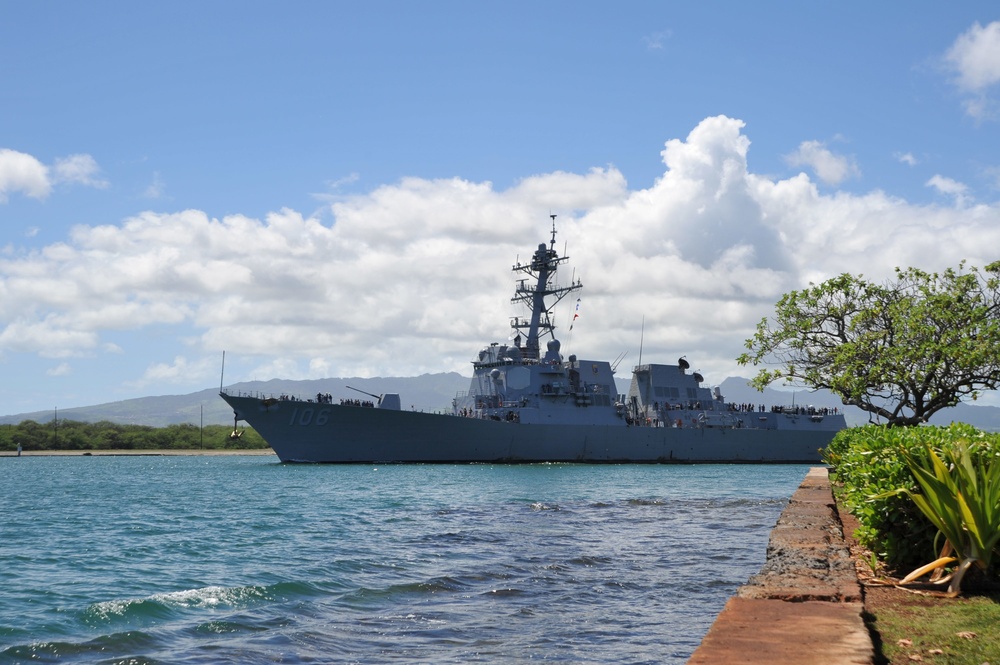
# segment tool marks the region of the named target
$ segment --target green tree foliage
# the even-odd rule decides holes
[[[0,426],[0,450],[14,451],[19,443],[24,451],[69,450],[136,450],[207,449],[260,449],[269,447],[254,430],[247,428],[239,439],[230,438],[232,427],[220,425],[209,425],[202,428],[192,424],[178,424],[160,428],[138,425],[126,425],[103,421],[92,423],[64,420],[42,424],[27,419],[16,426]]]
[[[778,365],[772,369],[761,368],[751,383],[760,390],[779,379],[817,389],[828,389],[841,397],[844,404],[856,406],[894,425],[913,425],[925,422],[938,410],[956,405],[964,397],[975,399],[980,391],[1000,387],[1000,262],[994,262],[981,273],[975,266],[966,272],[964,264],[939,274],[912,268],[896,270],[895,279],[885,284],[876,284],[846,273],[815,286],[786,294],[777,302],[773,323],[766,318],[761,321],[754,336],[746,341],[747,352],[737,358],[741,365]]]

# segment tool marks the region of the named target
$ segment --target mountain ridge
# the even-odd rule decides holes
[[[364,393],[375,395],[398,392],[404,409],[432,412],[450,412],[452,399],[458,394],[468,390],[470,379],[456,372],[422,374],[416,377],[332,378],[305,380],[288,380],[276,379],[236,383],[226,387],[227,391],[260,394],[267,396],[285,394],[308,398],[320,393],[332,395],[334,403],[344,399],[366,399]],[[195,393],[142,397],[56,411],[38,411],[0,416],[0,424],[17,424],[25,420],[47,423],[56,418],[88,422],[109,421],[122,424],[134,424],[158,427],[183,423],[212,425],[233,423],[232,411],[218,395],[218,389],[206,389]],[[772,406],[797,404],[839,409],[845,413],[849,425],[855,426],[867,423],[870,415],[855,407],[844,407],[838,398],[827,391],[792,391],[770,388],[761,393],[749,386],[747,378],[729,377],[718,386],[729,403]],[[940,411],[931,418],[931,424],[945,425],[953,421],[965,422],[985,430],[1000,431],[1000,408],[962,403],[955,407]],[[619,393],[627,393],[629,379],[617,379]]]

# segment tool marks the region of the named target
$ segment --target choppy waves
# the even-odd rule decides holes
[[[145,461],[142,469],[127,468],[134,460],[98,460],[109,479],[141,472],[144,480],[123,497],[94,496],[101,479],[47,470],[52,483],[77,494],[81,507],[59,513],[37,511],[10,532],[22,535],[18,547],[0,552],[0,567],[8,571],[14,562],[23,575],[0,573],[0,583],[14,591],[0,602],[0,631],[0,663],[283,663],[512,662],[535,659],[572,663],[682,663],[688,658],[732,591],[760,568],[770,529],[805,471],[795,467],[516,467],[462,466],[360,467],[286,467],[255,458],[219,458],[197,463],[172,460]],[[53,549],[45,529],[71,534],[64,520],[101,533],[99,540],[80,535]],[[89,548],[85,564],[78,563],[80,546]],[[122,501],[129,501],[131,516],[121,516]],[[80,459],[60,462],[71,469]]]

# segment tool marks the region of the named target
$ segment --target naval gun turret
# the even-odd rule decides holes
[[[399,394],[395,393],[388,393],[380,395],[376,395],[350,386],[345,386],[349,389],[369,396],[375,399],[375,404],[376,408],[392,410],[401,410],[401,403]]]

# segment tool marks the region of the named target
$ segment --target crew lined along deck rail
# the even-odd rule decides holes
[[[701,402],[693,401],[688,403],[655,403],[647,407],[648,411],[642,418],[633,418],[627,414],[623,415],[629,425],[639,427],[715,427],[720,426],[741,427],[741,423],[718,418],[731,418],[735,415],[773,414],[819,418],[828,415],[835,415],[841,412],[837,407],[825,407],[786,405],[771,405],[743,403],[727,403],[724,410],[703,409]],[[476,408],[462,408],[457,410],[441,409],[423,410],[411,405],[410,410],[436,414],[516,423],[520,422],[519,409],[537,406],[534,401],[524,398],[514,401],[507,401],[497,397],[492,397],[478,403]],[[281,392],[277,394],[258,391],[235,391],[223,389],[222,393],[233,396],[255,398],[267,404],[279,402],[293,402],[327,404],[337,404],[350,407],[374,408],[378,405],[370,400],[361,400],[350,398],[336,398],[330,393],[318,393],[314,396],[304,398],[298,395]],[[625,411],[627,396],[620,393],[613,405]],[[688,411],[684,418],[676,418],[666,414],[671,411]],[[467,394],[463,391],[457,394],[460,398]],[[581,402],[581,406],[587,406],[592,403]],[[696,412],[697,416],[691,417],[690,412]]]

